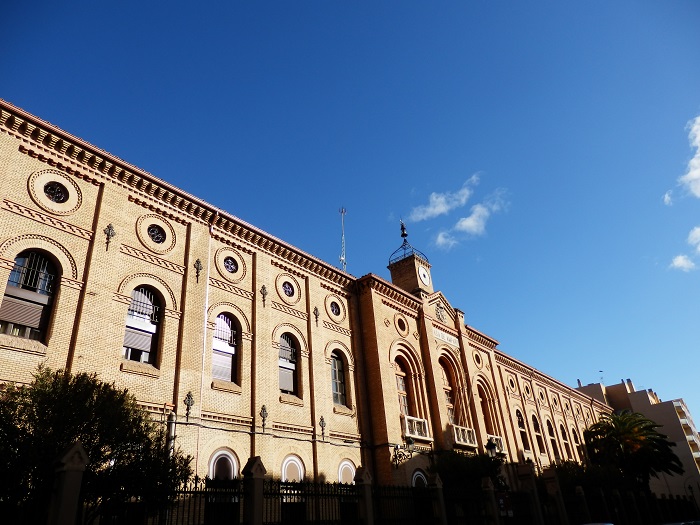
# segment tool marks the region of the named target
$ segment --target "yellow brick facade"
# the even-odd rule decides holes
[[[497,341],[464,324],[464,317],[432,283],[426,257],[412,253],[390,265],[393,284],[371,274],[358,279],[4,102],[0,102],[0,293],[3,297],[0,319],[0,381],[27,383],[38,365],[97,373],[102,379],[126,388],[160,421],[175,413],[177,444],[194,458],[198,475],[213,475],[217,459],[226,456],[237,476],[249,457],[260,456],[270,475],[294,477],[299,469],[306,478],[333,481],[347,478],[362,464],[381,482],[412,483],[428,468],[430,450],[482,451],[491,436],[510,461],[531,460],[542,467],[561,459],[579,459],[575,439],[581,440],[584,428],[610,408],[498,351]],[[5,319],[11,303],[23,305],[24,298],[13,299],[16,257],[35,252],[50,261],[58,274],[39,334],[34,340],[13,332],[22,323]],[[154,347],[139,360],[125,357],[125,331],[135,300],[131,293],[142,287],[152,292],[159,307]],[[235,326],[235,354],[216,354],[218,324],[225,313]],[[282,393],[281,387],[286,339],[295,347],[291,391]],[[407,437],[414,438],[417,452],[396,469],[392,462],[395,444],[403,446]],[[346,400],[333,399],[332,367],[341,367]],[[234,363],[231,378],[221,379],[220,358]]]

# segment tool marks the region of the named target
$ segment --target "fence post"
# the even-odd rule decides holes
[[[374,519],[372,489],[372,477],[368,470],[364,467],[360,465],[357,469],[354,479],[355,485],[357,486],[358,500],[358,514],[359,524],[364,525],[374,525]]]
[[[264,497],[263,493],[264,477],[266,470],[261,460],[260,456],[250,457],[243,470],[243,485],[244,525],[262,525],[263,521],[263,511]]]
[[[86,453],[79,440],[69,447],[57,461],[56,474],[47,523],[49,525],[75,525],[83,473],[89,461]]]
[[[537,486],[533,469],[533,464],[531,463],[519,464],[517,466],[517,476],[521,490],[523,490],[528,494],[532,511],[535,521],[534,525],[542,525],[544,524]]]
[[[431,496],[434,520],[433,521],[434,525],[447,525],[447,519],[443,491],[443,484],[439,475],[437,474],[430,474],[428,481],[428,486]]]
[[[561,525],[569,525],[569,521],[557,477],[556,472],[553,468],[549,467],[543,470],[542,477],[544,480],[547,493],[554,501],[556,505],[557,513],[559,517],[559,521]]]
[[[500,525],[500,521],[494,486],[490,477],[484,477],[482,480],[482,497],[484,502],[485,514],[483,523],[490,525]]]

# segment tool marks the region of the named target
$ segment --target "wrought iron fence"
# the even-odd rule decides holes
[[[311,523],[319,525],[354,525],[358,523],[357,511],[358,507],[358,499],[357,486],[350,484],[336,483],[284,482],[273,480],[265,480],[263,487],[263,524],[268,525]]]
[[[396,524],[407,525],[423,525],[433,520],[433,500],[429,489],[422,487],[388,486],[373,486],[372,492],[375,523],[386,525]]]

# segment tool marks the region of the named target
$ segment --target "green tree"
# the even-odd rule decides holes
[[[616,414],[603,414],[600,420],[583,433],[590,462],[595,465],[617,469],[630,487],[648,490],[650,476],[658,477],[658,473],[683,474],[682,464],[671,448],[676,445],[656,429],[662,427],[641,414],[627,411]]]
[[[32,383],[25,386],[8,386],[0,395],[0,500],[6,518],[15,513],[12,523],[27,523],[44,522],[54,480],[55,461],[75,440],[80,440],[89,458],[89,464],[83,477],[82,496],[88,512],[86,522],[90,521],[105,508],[136,497],[148,503],[164,503],[175,489],[191,477],[190,458],[170,446],[164,426],[153,421],[128,392],[98,379],[95,374],[80,373],[75,375],[62,370],[54,371],[40,367]]]

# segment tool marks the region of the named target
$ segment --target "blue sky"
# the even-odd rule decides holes
[[[467,323],[501,341],[501,349],[568,384],[631,379],[638,388],[653,388],[663,400],[682,397],[700,421],[699,365],[700,212],[700,5],[697,1],[475,2],[129,2],[96,3],[12,2],[4,4],[0,37],[0,97],[335,265],[340,254],[340,207],[345,206],[348,271],[357,277],[372,272],[388,279],[388,257],[400,244],[399,218],[406,220],[410,242],[430,258],[435,286],[466,314]]]

